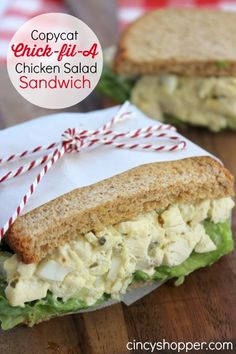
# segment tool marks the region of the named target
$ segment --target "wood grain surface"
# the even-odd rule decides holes
[[[105,354],[148,353],[144,351],[128,351],[125,344],[129,341],[172,341],[232,341],[236,353],[236,259],[235,252],[223,258],[211,267],[197,271],[188,277],[182,286],[175,288],[171,281],[136,303],[128,307],[121,304],[114,305],[108,308],[94,312],[57,318],[38,325],[33,328],[20,327],[7,332],[0,332],[0,353],[19,354],[35,354],[52,353]],[[0,129],[28,120],[41,115],[55,112],[36,107],[27,102],[16,93],[7,76],[5,67],[1,67],[0,80]],[[77,9],[73,0],[67,0],[73,13],[89,23],[99,35],[103,45],[109,45],[116,41],[117,33],[115,14],[115,3],[109,0],[80,2],[80,8]],[[196,143],[219,157],[236,176],[236,132],[226,132],[215,134],[199,129],[189,128],[180,132]],[[103,107],[103,101],[94,93],[79,106],[71,107],[75,111],[81,110],[86,111]],[[233,223],[234,235],[236,231],[236,216],[234,212]],[[99,3],[99,16],[95,16]]]

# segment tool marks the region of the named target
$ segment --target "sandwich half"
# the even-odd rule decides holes
[[[146,282],[152,282],[175,278],[180,285],[188,274],[199,268],[208,266],[233,249],[233,243],[230,224],[231,211],[233,207],[234,184],[232,175],[217,161],[209,157],[195,157],[176,161],[147,164],[135,168],[95,184],[74,190],[18,218],[5,237],[0,256],[1,273],[0,302],[0,317],[2,328],[6,330],[23,323],[30,326],[53,317],[77,312],[82,309],[91,308],[110,299],[118,299],[133,287],[141,286]]]
[[[128,99],[145,112],[148,116],[169,122],[180,123],[187,123],[208,128],[214,131],[219,131],[227,128],[236,129],[236,38],[234,34],[236,30],[236,14],[217,10],[183,9],[163,9],[149,12],[130,25],[121,36],[116,53],[114,58],[109,60],[104,69],[102,78],[98,86],[99,91],[121,102]]]

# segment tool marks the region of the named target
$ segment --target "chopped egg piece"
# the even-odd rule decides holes
[[[12,280],[11,280],[7,286],[5,292],[10,304],[13,306],[20,306],[24,305],[25,302],[28,302],[43,298],[47,295],[47,292],[49,288],[49,284],[40,280],[36,278],[23,279],[17,278]]]
[[[36,273],[39,277],[47,280],[58,281],[63,281],[66,275],[70,273],[73,269],[69,267],[65,266],[64,266],[53,260],[49,260],[41,263],[36,272]]]

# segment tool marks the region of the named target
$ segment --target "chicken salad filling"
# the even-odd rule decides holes
[[[170,74],[150,75],[146,75],[135,77],[117,74],[113,71],[112,64],[114,57],[115,49],[112,47],[105,51],[104,59],[105,63],[101,79],[97,87],[98,91],[120,103],[129,100],[149,116],[160,121],[174,124],[187,123],[200,126],[207,127],[211,130],[217,132],[227,128],[236,129],[236,77],[186,77]],[[224,64],[220,62],[216,64]]]
[[[115,299],[119,299],[121,294],[126,293],[128,287],[132,282],[134,277],[144,273],[146,277],[153,277],[158,267],[175,267],[180,265],[189,258],[192,253],[202,254],[215,251],[218,247],[207,233],[203,223],[207,219],[215,224],[228,220],[234,204],[231,198],[223,198],[215,200],[206,200],[196,204],[180,204],[172,205],[161,211],[154,210],[144,213],[129,221],[125,221],[113,226],[108,226],[98,233],[90,232],[56,249],[49,255],[37,264],[23,264],[16,255],[10,255],[3,261],[1,273],[5,275],[7,282],[5,294],[10,306],[24,306],[25,303],[45,298],[49,291],[55,298],[60,298],[64,301],[76,297],[90,306],[100,299],[105,292]]]
[[[175,117],[181,121],[196,125],[209,127],[214,131],[219,131],[226,128],[236,129],[236,78],[226,77],[212,77],[208,78],[200,77],[184,77],[168,74],[156,76],[143,76],[138,79],[131,92],[131,101],[148,115],[159,120],[165,120],[169,116]]]

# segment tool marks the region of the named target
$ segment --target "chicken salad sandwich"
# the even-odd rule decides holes
[[[233,206],[234,184],[232,175],[217,161],[210,157],[193,157],[175,161],[161,162],[142,165],[89,186],[79,188],[41,206],[19,217],[10,229],[1,245],[0,262],[0,319],[2,328],[6,330],[20,324],[33,325],[57,316],[78,312],[83,309],[92,308],[111,299],[118,300],[134,286],[141,286],[147,282],[161,281],[175,278],[178,284],[182,283],[187,275],[197,269],[210,265],[233,249],[233,242],[230,224],[230,217]]]
[[[234,35],[236,28],[236,14],[217,10],[183,9],[164,9],[149,12],[130,25],[121,36],[114,58],[109,57],[97,89],[102,93],[111,97],[116,101],[122,102],[129,99],[149,116],[163,121],[175,123],[185,123],[205,127],[215,132],[228,128],[236,130],[236,40]]]

